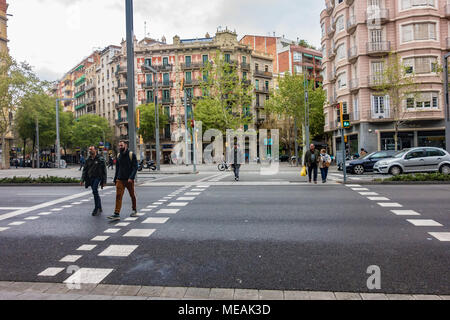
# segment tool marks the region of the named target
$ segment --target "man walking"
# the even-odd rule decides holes
[[[135,192],[135,179],[138,168],[138,164],[136,155],[128,149],[128,143],[122,140],[119,144],[120,153],[117,157],[114,181],[116,185],[116,205],[114,214],[107,218],[113,221],[117,221],[120,220],[120,213],[122,206],[122,201],[125,189],[127,189],[132,201],[132,210],[131,217],[137,217],[137,202]]]
[[[85,159],[83,155],[81,155],[80,158],[80,166],[79,171],[81,171],[85,165]]]
[[[239,154],[238,145],[239,144],[235,143],[234,148],[234,161],[232,166],[233,166],[234,173],[235,177],[235,181],[239,181],[240,177],[239,179],[240,166],[241,166],[239,163]]]
[[[93,217],[103,212],[102,208],[101,201],[98,190],[99,184],[102,190],[107,182],[107,175],[106,164],[104,158],[99,155],[94,145],[89,148],[89,157],[86,162],[84,166],[80,185],[83,185],[84,182],[86,188],[91,187],[94,196],[95,206],[94,210],[92,213]]]
[[[308,167],[309,184],[310,183],[312,183],[312,176],[314,173],[314,183],[317,184],[318,174],[318,166],[320,159],[320,155],[319,151],[315,149],[315,145],[311,144],[310,148],[311,149],[306,152],[304,160],[304,165]]]

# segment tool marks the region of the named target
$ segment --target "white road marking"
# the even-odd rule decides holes
[[[429,234],[438,240],[444,242],[450,242],[450,232],[429,232]]]
[[[143,209],[139,211],[146,212],[150,212],[154,209]]]
[[[82,268],[76,272],[63,282],[69,284],[97,284],[104,280],[114,269],[102,269],[86,268]]]
[[[82,202],[88,202],[90,200],[85,199],[83,200],[80,201]]]
[[[73,263],[80,259],[83,256],[79,255],[69,255],[65,257],[60,260],[60,262],[66,262]]]
[[[355,184],[350,184],[348,185],[345,186],[351,188],[356,187],[361,187],[361,185]]]
[[[190,203],[186,202],[173,202],[169,204],[168,207],[183,207],[188,205]]]
[[[141,223],[145,224],[163,224],[167,222],[170,218],[149,218],[147,219]]]
[[[379,196],[379,194],[375,192],[359,192],[360,195],[365,196]]]
[[[199,192],[188,192],[183,195],[188,196],[197,196],[202,194]]]
[[[132,229],[123,236],[126,237],[149,237],[157,230],[153,229]]]
[[[72,205],[79,205],[83,203],[81,202],[76,202],[72,203]]]
[[[353,191],[369,191],[369,189],[367,188],[352,188]]]
[[[179,209],[162,209],[158,211],[157,214],[175,214],[179,212],[181,210]]]
[[[16,222],[10,223],[9,226],[19,226],[24,224],[27,222],[22,221],[18,221]]]
[[[40,276],[47,277],[51,277],[55,276],[64,270],[64,268],[47,268],[47,269],[43,271],[39,274],[37,275]]]
[[[99,254],[99,256],[118,257],[128,257],[132,252],[138,248],[138,246],[136,245],[112,245]]]
[[[77,250],[78,251],[90,251],[97,247],[97,245],[84,245],[80,246]]]
[[[43,212],[38,214],[38,215],[42,216],[46,216],[52,214],[52,212]]]
[[[167,202],[169,200],[163,199],[157,201],[161,202]]]
[[[111,234],[113,234],[118,232],[122,229],[113,228],[112,228],[105,230],[104,233]]]
[[[11,228],[7,227],[0,227],[0,232],[5,231]]]
[[[153,203],[153,205],[161,205],[164,203],[160,202],[157,202]]]
[[[382,207],[402,207],[404,206],[398,203],[378,203],[378,205],[380,205]]]
[[[190,191],[195,192],[202,192],[206,190],[204,189],[193,189]]]
[[[390,199],[385,197],[368,197],[369,200],[374,201],[390,201]]]
[[[13,210],[17,210],[28,209],[25,207],[0,207],[0,210],[6,210],[4,211],[9,210],[7,211]]]
[[[91,193],[90,191],[87,191],[82,193],[74,194],[70,196],[55,200],[42,203],[29,208],[19,210],[4,214],[0,216],[0,221],[19,216],[25,213],[26,213],[42,209],[53,206],[57,204],[70,201],[87,195]],[[106,187],[105,190],[111,188],[113,187]]]
[[[209,185],[199,186],[201,185],[197,186],[197,188],[209,188],[210,186]]]
[[[64,209],[60,208],[54,208],[56,209],[51,209],[51,211],[56,212],[62,211]]]
[[[396,215],[401,216],[420,216],[420,213],[417,212],[413,210],[392,210],[390,211]]]
[[[442,227],[443,225],[434,220],[418,219],[408,219],[407,221],[414,225],[414,226],[427,227]]]
[[[190,201],[195,200],[195,197],[181,197],[176,200],[177,201]]]
[[[156,208],[159,206],[150,205],[145,208]]]
[[[33,217],[28,217],[24,219],[26,220],[36,220],[40,218],[41,217],[35,216],[31,216]]]
[[[107,240],[111,237],[107,236],[98,236],[90,240],[93,241],[98,241],[102,242]]]
[[[62,206],[62,208],[71,208],[74,206],[70,205],[66,205]]]
[[[122,223],[117,223],[116,226],[119,227],[126,227],[131,223],[125,222],[120,222]]]
[[[135,221],[139,219],[135,217],[133,217],[133,218],[129,217],[131,218],[126,218],[125,221]]]

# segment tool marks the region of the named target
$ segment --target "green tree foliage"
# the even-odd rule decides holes
[[[305,83],[303,74],[292,74],[287,73],[283,76],[280,76],[278,80],[278,89],[271,93],[270,98],[265,104],[265,108],[269,113],[277,115],[279,117],[287,119],[290,128],[296,119],[299,131],[305,123]],[[324,130],[324,122],[323,105],[326,100],[326,96],[322,87],[316,88],[314,81],[308,81],[307,90],[309,99],[310,113],[310,132],[312,138],[322,137]],[[290,151],[294,140],[295,133],[291,134],[286,130],[284,130],[284,135],[280,138],[286,140]]]
[[[409,72],[408,67],[403,64],[400,57],[396,54],[390,53],[388,57],[384,62],[383,71],[377,74],[372,75],[373,79],[372,79],[376,84],[375,89],[379,91],[379,93],[389,96],[390,102],[390,116],[393,120],[394,130],[395,151],[398,149],[398,134],[400,126],[406,121],[405,117],[407,109],[402,107],[408,98],[417,99],[420,95],[416,81],[415,75],[413,72]]]
[[[307,41],[308,40],[301,39],[300,41],[299,39],[298,45],[303,47],[312,49],[316,50],[316,46],[315,48],[314,46],[309,44]]]
[[[155,125],[156,123],[155,106],[154,102],[149,104],[142,105],[137,108],[140,114],[140,118],[138,132],[139,135],[142,135],[144,142],[148,143],[149,142],[155,141],[155,136],[156,130]],[[159,126],[162,130],[169,122],[169,118],[162,110],[160,105],[159,114]]]
[[[204,130],[213,129],[221,130],[225,134],[227,129],[238,129],[253,122],[253,116],[250,112],[252,101],[252,87],[250,83],[246,82],[239,78],[237,70],[237,62],[225,60],[224,54],[217,51],[212,63],[203,68],[203,78],[201,85],[203,96],[198,98],[194,99],[194,116],[197,121],[202,121]]]
[[[99,144],[103,139],[103,134],[105,134],[106,139],[111,139],[113,132],[109,125],[108,120],[97,115],[92,114],[88,114],[80,117],[74,122],[73,131],[73,138],[72,142],[74,146],[79,147],[82,149],[85,149],[92,145],[99,146]]]

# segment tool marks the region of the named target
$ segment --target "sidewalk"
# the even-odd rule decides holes
[[[450,296],[426,295],[419,294],[413,295],[376,293],[325,292],[297,291],[267,290],[233,289],[211,288],[165,287],[138,286],[93,284],[82,285],[79,290],[69,288],[66,284],[50,283],[4,282],[0,281],[0,300],[450,300]]]

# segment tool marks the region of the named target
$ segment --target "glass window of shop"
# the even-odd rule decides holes
[[[398,135],[398,150],[401,150],[414,147],[414,132],[399,132]],[[394,132],[383,132],[385,133],[381,133],[381,150],[395,150],[395,145]]]
[[[418,146],[421,147],[436,147],[440,148],[445,149],[445,132],[444,130],[441,130],[437,131],[419,131],[418,134]]]

